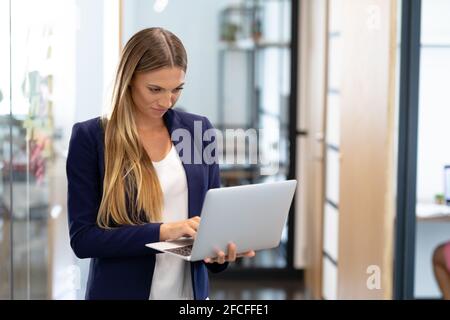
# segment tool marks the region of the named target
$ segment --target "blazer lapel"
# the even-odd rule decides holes
[[[186,175],[188,190],[188,215],[191,219],[193,216],[200,215],[200,212],[196,212],[194,207],[195,201],[195,194],[196,187],[194,183],[195,181],[199,181],[201,172],[199,172],[200,168],[193,163],[193,159],[195,150],[193,132],[186,126],[172,109],[169,109],[165,114],[163,118],[167,128],[172,139],[172,133],[177,129],[181,128],[186,130],[190,133],[191,157],[191,162],[189,163],[182,162]],[[182,154],[182,147],[181,143],[176,144],[174,143],[176,149],[181,159],[183,159]]]

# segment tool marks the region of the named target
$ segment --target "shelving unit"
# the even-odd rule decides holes
[[[243,0],[240,5],[223,8],[219,16],[221,44],[218,51],[218,121],[215,126],[224,133],[226,129],[256,129],[258,137],[257,164],[221,164],[222,185],[227,186],[257,183],[272,180],[285,180],[288,174],[289,144],[289,129],[288,109],[290,94],[290,58],[291,0]],[[278,248],[261,252],[255,259],[239,262],[232,269],[261,268],[283,268],[287,266],[287,231]],[[276,163],[279,170],[272,175],[266,175],[262,163]],[[223,150],[224,155],[230,152],[247,156],[249,152],[248,145],[243,151],[235,148]]]
[[[219,58],[218,75],[218,122],[217,127],[222,130],[231,129],[268,129],[271,133],[260,146],[265,146],[257,154],[262,155],[271,162],[280,164],[279,175],[287,176],[288,142],[288,111],[289,91],[288,86],[290,79],[290,1],[284,0],[247,0],[238,5],[224,8],[220,14],[220,29],[221,45],[218,51]],[[233,172],[245,170],[248,183],[256,182],[266,178],[259,174],[260,166],[224,165],[223,170],[223,176],[233,176]],[[235,150],[226,150],[226,152],[235,152]],[[280,152],[272,151],[279,148]],[[280,155],[279,159],[273,158]]]

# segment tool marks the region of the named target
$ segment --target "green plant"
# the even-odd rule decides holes
[[[444,194],[436,194],[435,197],[435,202],[438,204],[444,204],[445,202],[445,198]]]

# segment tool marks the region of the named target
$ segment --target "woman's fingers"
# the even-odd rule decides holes
[[[196,234],[196,229],[195,229],[189,225],[186,225],[184,229],[184,235],[187,236],[194,238],[195,238]]]
[[[162,241],[175,240],[181,237],[190,237],[195,238],[199,225],[201,219],[197,216],[186,220],[184,220],[173,222],[163,223],[160,228],[160,240]]]
[[[190,225],[188,226],[195,230],[198,230],[199,223],[193,220],[187,220],[187,224]]]
[[[186,220],[184,226],[184,236],[189,236],[195,238],[199,226],[200,218],[201,217],[193,217],[193,218]]]
[[[226,257],[224,252],[223,251],[219,251],[217,259],[217,261],[220,265],[221,264],[225,263]]]
[[[237,258],[247,257],[250,258],[254,257],[256,255],[255,251],[251,250],[252,251],[242,252],[244,253],[239,253],[237,254]]]
[[[187,220],[187,223],[190,228],[194,230],[195,234],[196,234],[197,231],[199,226],[200,221],[200,217],[197,216]]]
[[[241,257],[246,257],[251,258],[255,256],[256,254],[254,250],[251,250],[246,252],[240,253],[236,253],[237,250],[235,245],[232,242],[228,247],[228,255],[225,255],[223,251],[218,252],[218,257],[214,258],[209,257],[204,259],[205,264],[206,263],[218,263],[222,264],[226,262],[232,262],[236,260],[236,258]]]
[[[230,243],[228,246],[228,251],[227,260],[231,262],[234,262],[236,259],[236,245],[234,243]]]
[[[222,264],[226,262],[224,261],[227,261],[225,254],[223,251],[219,251],[217,254],[217,257],[213,258],[211,258],[209,257],[203,260],[207,263],[217,263]]]

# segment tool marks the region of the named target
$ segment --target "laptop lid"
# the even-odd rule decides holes
[[[208,190],[202,209],[201,221],[192,250],[190,260],[194,261],[201,260],[207,257],[215,257],[220,249],[226,253],[228,243],[235,242],[238,252],[245,252],[251,250],[258,250],[274,248],[279,245],[297,184],[297,180],[280,181]]]
[[[219,250],[227,252],[228,243],[232,242],[236,244],[238,253],[254,250],[270,249],[279,245],[297,184],[296,180],[273,182],[215,189],[210,189],[206,194],[201,214],[201,220],[197,234],[196,239],[183,239],[145,244],[147,247],[176,256],[185,260],[192,261],[202,260],[207,257],[216,257]],[[180,247],[192,245],[191,254],[178,254]]]

